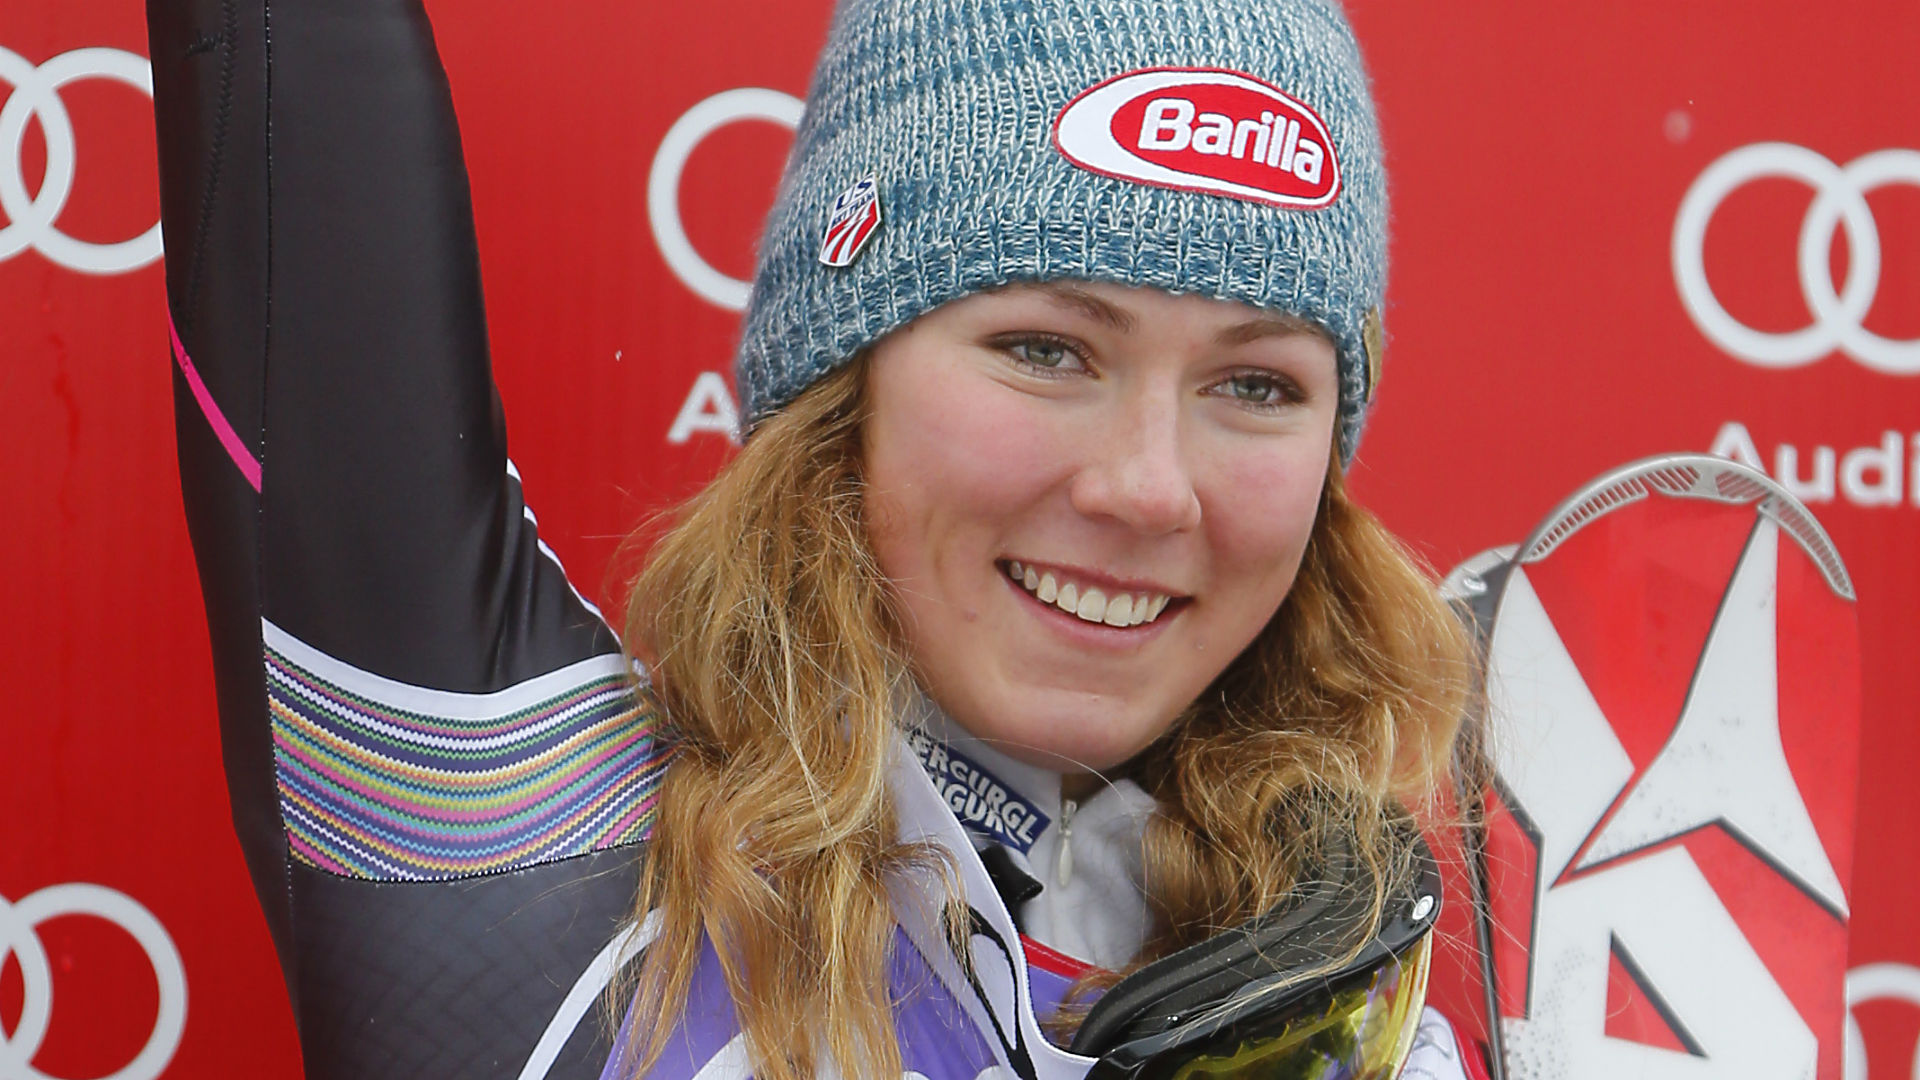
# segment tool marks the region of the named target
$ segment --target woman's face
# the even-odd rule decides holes
[[[1335,350],[1321,333],[1301,322],[1233,302],[1099,283],[1055,283],[978,293],[930,312],[874,346],[869,373],[871,414],[864,430],[868,525],[874,552],[904,611],[909,657],[926,691],[968,732],[1030,762],[1061,770],[1110,768],[1150,744],[1263,628],[1292,584],[1310,533],[1327,469],[1337,404]]]

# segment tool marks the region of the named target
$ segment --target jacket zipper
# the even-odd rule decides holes
[[[1073,867],[1073,860],[1071,848],[1071,824],[1078,807],[1077,801],[1063,797],[1061,806],[1060,839],[1056,860],[1056,880],[1058,885],[1064,888],[1070,883]]]

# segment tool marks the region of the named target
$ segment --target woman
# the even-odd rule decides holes
[[[1461,701],[1462,633],[1394,542],[1348,500],[1341,481],[1377,380],[1385,243],[1385,187],[1366,80],[1343,16],[1326,2],[849,0],[838,13],[763,247],[736,374],[752,427],[741,452],[658,545],[635,592],[626,641],[651,669],[652,691],[633,690],[612,637],[536,539],[490,386],[467,198],[451,111],[420,8],[360,0],[344,12],[183,0],[154,5],[152,26],[185,486],[213,633],[235,816],[294,997],[309,1076],[472,1075],[1022,1075],[1168,1069],[1256,1046],[1302,1069],[1335,1051],[1298,1018],[1393,1006],[1340,1053],[1364,1075],[1388,1075],[1404,1053],[1416,947],[1434,906],[1402,819],[1441,767]],[[621,1039],[579,1019],[633,953]],[[1226,1027],[1153,1013],[1174,1000],[1240,1010]],[[1338,969],[1363,980],[1349,997],[1303,994]]]

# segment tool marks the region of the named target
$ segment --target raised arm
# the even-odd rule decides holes
[[[154,68],[182,485],[209,617],[233,815],[298,1014],[309,1077],[521,1076],[537,1045],[565,1048],[548,1076],[596,1076],[607,1055],[592,1019],[557,1043],[555,1014],[630,911],[634,849],[647,827],[660,753],[613,636],[539,540],[508,453],[500,404],[492,384],[469,190],[448,89],[422,5],[412,0],[149,0],[150,46]]]

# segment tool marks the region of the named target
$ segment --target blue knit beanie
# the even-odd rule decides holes
[[[1362,61],[1348,23],[1334,0],[840,0],[763,242],[735,369],[748,430],[879,337],[947,301],[1010,282],[1072,279],[1141,285],[1241,302],[1302,317],[1326,328],[1338,348],[1341,398],[1338,437],[1343,462],[1352,459],[1378,371],[1386,261],[1387,197],[1377,127]]]

